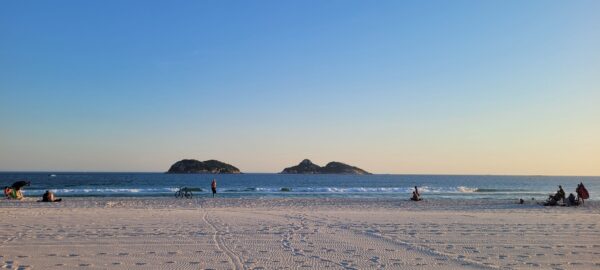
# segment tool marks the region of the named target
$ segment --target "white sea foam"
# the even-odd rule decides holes
[[[478,189],[476,188],[472,188],[463,186],[459,186],[458,188],[457,186],[457,191],[463,193],[470,193],[478,191]]]

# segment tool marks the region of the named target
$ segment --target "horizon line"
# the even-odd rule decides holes
[[[560,175],[538,174],[472,174],[464,173],[466,174],[456,173],[371,173],[370,175],[403,175],[407,176],[411,175],[446,176],[509,176],[532,177],[600,177],[600,175]],[[156,173],[167,174],[167,171],[60,171],[38,170],[30,170],[32,171],[22,170],[10,171],[0,170],[0,173],[130,173],[134,174],[149,173]],[[237,175],[235,174],[231,174],[193,173],[171,173],[177,175],[216,175]],[[242,172],[239,174],[282,174],[279,172]],[[353,174],[286,174],[289,175],[355,175]],[[369,176],[367,175],[361,175],[364,176]]]

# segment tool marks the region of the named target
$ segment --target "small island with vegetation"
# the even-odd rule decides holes
[[[313,163],[307,159],[302,160],[298,165],[286,168],[280,173],[285,174],[346,174],[365,175],[369,175],[370,173],[357,167],[349,165],[339,162],[330,162],[324,167],[319,166]]]
[[[241,174],[240,170],[234,166],[217,160],[200,161],[192,159],[184,159],[173,164],[166,173],[177,173],[184,174],[188,173],[207,174]]]

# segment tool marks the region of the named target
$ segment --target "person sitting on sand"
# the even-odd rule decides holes
[[[11,199],[22,200],[24,197],[21,191],[14,188],[6,187],[4,191],[7,199]]]
[[[577,206],[579,205],[579,201],[578,201],[573,193],[570,193],[570,194],[567,199],[567,205],[570,206]]]
[[[12,189],[10,187],[6,186],[4,188],[4,194],[6,199],[11,199],[11,198],[10,194],[12,193]]]
[[[59,202],[63,200],[61,199],[56,199],[53,192],[52,192],[48,190],[43,194],[41,202]]]
[[[420,198],[420,194],[418,190],[417,186],[413,187],[416,189],[412,192],[412,195],[411,200],[415,201],[419,201],[423,199]]]

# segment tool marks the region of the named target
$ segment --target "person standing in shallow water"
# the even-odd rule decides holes
[[[217,189],[216,191],[217,186],[216,179],[213,179],[211,184],[212,194],[212,195],[214,199],[216,192],[217,194]]]

